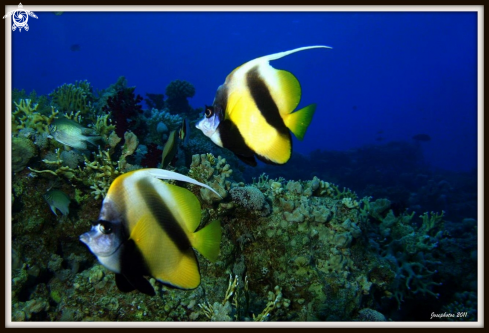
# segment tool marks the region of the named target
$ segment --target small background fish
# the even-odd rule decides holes
[[[71,201],[67,194],[62,191],[58,189],[49,189],[43,196],[49,205],[53,213],[57,216],[56,209],[58,209],[66,217],[69,213],[69,205]]]
[[[50,132],[54,139],[59,142],[72,148],[86,150],[87,148],[87,141],[93,145],[97,145],[97,142],[101,137],[93,134],[97,134],[92,129],[86,128],[82,126],[78,123],[72,120],[65,118],[61,118],[53,121],[50,127]]]

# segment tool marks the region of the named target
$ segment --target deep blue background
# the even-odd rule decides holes
[[[477,12],[433,12],[429,13],[409,12],[390,13],[374,12],[252,12],[242,13],[202,12],[118,13],[66,12],[58,16],[51,12],[35,11],[39,19],[29,18],[30,31],[13,32],[12,77],[13,88],[47,94],[62,84],[87,79],[95,89],[106,88],[121,76],[125,76],[129,86],[137,86],[136,92],[145,98],[145,93],[164,93],[166,85],[175,79],[186,80],[196,86],[196,94],[189,102],[194,108],[212,103],[216,89],[235,67],[254,58],[303,46],[322,44],[332,46],[332,50],[320,49],[303,51],[271,63],[274,67],[291,71],[300,81],[303,91],[300,107],[313,103],[318,105],[316,114],[303,142],[294,141],[294,150],[306,154],[315,149],[345,150],[368,144],[382,144],[390,140],[411,141],[414,134],[428,133],[433,140],[425,144],[425,156],[432,165],[451,170],[471,170],[477,163]],[[69,48],[74,44],[81,46],[77,52]],[[380,135],[386,141],[375,141]]]

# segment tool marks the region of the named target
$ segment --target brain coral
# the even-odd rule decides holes
[[[261,191],[255,187],[251,186],[246,186],[244,187],[237,187],[230,189],[229,193],[234,201],[238,204],[243,207],[254,211],[258,211],[262,209],[265,203],[265,197]]]
[[[35,146],[33,142],[29,139],[24,137],[12,137],[12,172],[16,173],[22,171],[26,167],[28,163],[31,158],[37,155],[37,151]]]

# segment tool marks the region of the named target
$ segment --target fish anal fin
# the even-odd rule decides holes
[[[171,270],[167,268],[164,272],[158,273],[157,272],[153,273],[155,278],[164,283],[180,289],[193,289],[197,288],[200,284],[200,276],[198,263],[194,252],[192,248],[190,248],[182,254],[177,261],[173,266]]]
[[[285,164],[290,158],[292,151],[292,145],[291,136],[289,130],[283,134],[278,132],[271,136],[267,140],[263,140],[263,145],[257,145],[253,147],[256,155],[258,158],[268,164]]]
[[[312,104],[305,107],[284,117],[284,122],[285,124],[299,140],[303,140],[305,134],[308,127],[309,126],[316,109],[316,104]]]

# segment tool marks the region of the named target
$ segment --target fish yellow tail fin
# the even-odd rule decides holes
[[[191,239],[192,246],[200,253],[205,257],[212,262],[216,261],[219,254],[221,237],[222,234],[220,222],[218,220],[214,220],[209,224],[202,229],[193,234],[193,236]]]
[[[312,104],[299,110],[284,117],[284,122],[285,124],[299,140],[302,140],[315,112],[316,108],[316,104]]]

